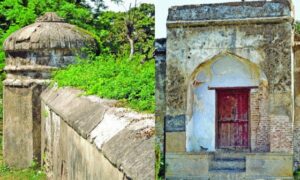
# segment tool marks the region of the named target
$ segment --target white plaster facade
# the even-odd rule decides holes
[[[238,87],[258,87],[261,81],[267,81],[265,75],[258,67],[258,66],[245,59],[233,55],[228,53],[223,53],[208,61],[202,66],[198,66],[192,75],[188,92],[188,102],[191,106],[187,106],[192,109],[192,114],[187,117],[186,130],[186,148],[187,152],[198,152],[202,149],[199,147],[208,148],[208,151],[215,151],[215,138],[216,134],[215,129],[216,94],[215,90],[209,88]]]

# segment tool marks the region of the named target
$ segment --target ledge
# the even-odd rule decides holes
[[[7,79],[3,81],[3,85],[13,87],[29,87],[33,85],[33,84],[40,85],[48,85],[51,81],[52,80],[42,79],[20,79],[22,80],[18,79]]]
[[[195,21],[200,20],[200,21],[205,20],[224,20],[233,19],[256,18],[266,18],[273,17],[292,16],[292,10],[291,3],[287,0],[274,0],[272,2],[268,1],[234,2],[209,4],[186,5],[182,6],[174,6],[169,9],[168,21],[189,20]]]
[[[211,26],[233,25],[253,24],[267,24],[286,23],[284,22],[292,23],[294,19],[292,17],[286,16],[284,17],[279,17],[259,18],[254,18],[236,19],[216,20],[203,20],[191,21],[185,20],[171,21],[167,21],[167,27],[169,28],[180,27],[184,27]]]
[[[8,72],[23,71],[27,71],[48,72],[59,69],[56,67],[47,66],[37,65],[22,65],[18,66],[12,65],[7,65],[6,67],[5,65],[4,71]]]

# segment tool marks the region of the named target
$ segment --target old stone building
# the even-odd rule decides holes
[[[84,92],[73,88],[59,88],[55,85],[49,86],[52,71],[74,63],[77,56],[86,57],[86,48],[96,49],[96,41],[87,31],[76,26],[68,23],[54,13],[46,13],[33,24],[27,26],[15,32],[6,39],[3,45],[6,55],[6,63],[5,70],[7,74],[4,84],[4,110],[3,147],[5,164],[11,168],[21,169],[30,167],[34,161],[40,164],[47,175],[47,179],[66,179],[70,180],[79,179],[111,179],[115,180],[134,179],[142,179],[153,180],[155,175],[154,164],[155,160],[154,147],[154,118],[152,114],[139,113],[124,107],[120,107],[118,101],[105,99],[93,96],[83,96]]]
[[[37,19],[35,23],[25,27],[17,31],[8,37],[4,42],[3,47],[6,53],[6,64],[5,69],[7,76],[4,82],[4,95],[3,99],[4,111],[4,160],[7,165],[19,168],[29,167],[34,159],[39,160],[41,155],[41,102],[39,97],[42,92],[49,84],[51,75],[51,71],[75,62],[76,55],[84,55],[81,49],[88,46],[94,47],[96,42],[93,38],[82,29],[73,25],[67,23],[55,13],[49,12]]]
[[[300,118],[298,114],[300,104],[299,93],[299,63],[300,57],[299,36],[294,34],[293,4],[287,0],[276,0],[272,1],[240,2],[229,3],[177,6],[170,8],[167,23],[166,58],[165,63],[161,55],[157,58],[158,100],[157,123],[161,125],[164,118],[164,142],[166,165],[166,179],[178,178],[217,179],[293,179],[293,166],[299,162],[299,140]]]

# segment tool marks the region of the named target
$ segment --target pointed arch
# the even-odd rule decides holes
[[[187,101],[186,124],[186,150],[189,152],[196,152],[201,151],[201,148],[208,148],[209,151],[215,151],[215,114],[216,98],[214,90],[208,89],[211,87],[228,87],[232,88],[237,87],[259,86],[261,84],[267,85],[268,84],[266,76],[258,65],[245,58],[239,56],[233,53],[227,51],[218,54],[198,65],[189,76],[187,92]]]

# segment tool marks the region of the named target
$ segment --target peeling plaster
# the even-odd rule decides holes
[[[259,70],[258,66],[242,58],[227,53],[223,53],[199,66],[192,74],[191,83],[196,80],[201,84],[197,86],[193,86],[187,99],[192,99],[192,105],[188,105],[188,108],[192,108],[192,111],[188,109],[189,115],[186,124],[186,148],[188,152],[197,152],[201,151],[201,146],[208,149],[208,151],[215,151],[215,111],[216,103],[215,90],[209,90],[209,87],[236,87],[259,86],[260,81],[266,81],[265,75]]]

